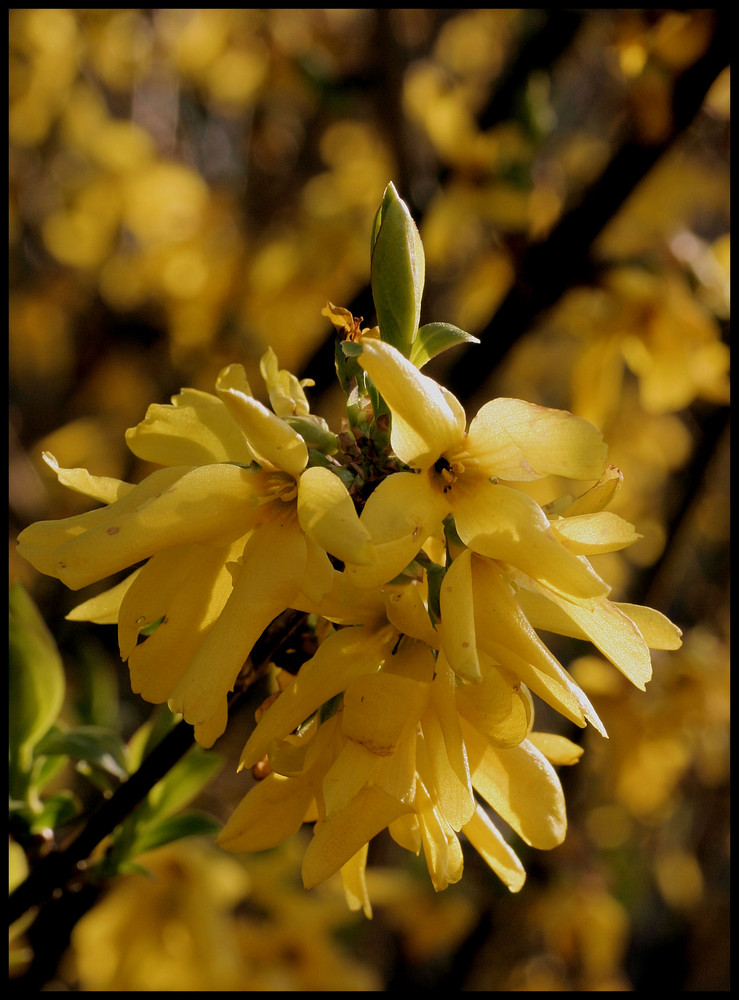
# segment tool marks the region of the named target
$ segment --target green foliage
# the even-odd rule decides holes
[[[451,324],[440,322],[433,322],[420,327],[413,342],[410,354],[410,360],[419,370],[430,360],[452,347],[466,343],[479,343],[479,339]]]
[[[9,724],[10,791],[16,798],[25,799],[29,789],[34,750],[38,742],[51,727],[61,709],[65,693],[64,667],[55,642],[33,600],[20,583],[15,583],[9,590],[9,703],[11,707]]]

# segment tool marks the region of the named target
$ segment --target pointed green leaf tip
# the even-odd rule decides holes
[[[371,264],[371,284],[378,325],[382,340],[392,345],[406,357],[410,356],[411,346],[418,329],[425,275],[425,257],[419,233],[406,205],[399,197],[394,186],[391,182],[387,187],[375,218],[372,233]]]
[[[425,325],[418,330],[417,335],[413,342],[410,357],[411,362],[420,369],[430,360],[446,350],[459,344],[466,343],[480,343],[479,339],[453,325],[446,323],[433,322]]]

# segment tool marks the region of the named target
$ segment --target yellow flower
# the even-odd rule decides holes
[[[218,837],[220,845],[231,851],[264,850],[296,832],[305,820],[316,824],[303,861],[303,884],[311,888],[340,871],[349,905],[372,914],[364,877],[368,842],[386,828],[399,845],[417,854],[422,850],[434,885],[438,891],[462,877],[463,861],[459,836],[462,832],[512,891],[520,889],[526,876],[522,864],[477,799],[477,792],[525,842],[546,850],[561,842],[566,828],[564,800],[556,773],[534,741],[531,698],[512,674],[491,664],[481,684],[459,684],[425,612],[422,584],[412,583],[384,590],[384,613],[371,598],[364,624],[348,625],[329,634],[316,653],[264,711],[242,754],[241,767],[251,767],[267,755],[272,772],[249,791]],[[568,744],[567,763],[576,760],[580,752],[565,740],[557,744],[555,757]],[[342,603],[339,597],[333,604],[335,614]]]
[[[608,589],[589,564],[572,553],[557,539],[542,508],[523,492],[502,482],[526,482],[552,475],[585,480],[598,479],[604,469],[607,451],[599,432],[592,425],[568,413],[510,399],[496,399],[482,406],[466,431],[466,413],[454,395],[421,372],[392,347],[376,339],[363,339],[359,363],[369,374],[392,413],[391,445],[398,458],[415,472],[401,472],[384,480],[370,497],[360,518],[370,533],[378,557],[376,565],[368,570],[350,564],[347,568],[359,585],[376,586],[402,571],[443,518],[452,513],[460,539],[470,550],[517,567],[555,592],[578,602],[605,595]]]
[[[307,467],[309,454],[304,439],[289,424],[254,398],[241,365],[232,365],[222,371],[216,383],[217,396],[186,388],[167,405],[151,405],[145,419],[127,433],[127,444],[137,457],[163,466],[137,485],[92,476],[84,470],[62,470],[48,457],[63,483],[106,505],[82,515],[32,525],[19,535],[19,552],[40,571],[56,577],[75,590],[146,560],[123,584],[80,605],[68,616],[74,620],[117,621],[121,655],[129,663],[133,690],[154,703],[165,702],[195,727],[198,742],[208,747],[224,732],[227,718],[227,696],[253,646],[266,626],[301,594],[318,601],[330,585],[333,571],[327,554],[361,564],[374,558],[368,535],[341,480],[325,467]],[[280,400],[301,388],[276,371],[276,359],[268,355],[265,364],[270,389],[282,386]],[[299,415],[306,420],[306,406],[298,405]]]

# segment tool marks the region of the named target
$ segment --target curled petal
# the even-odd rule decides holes
[[[126,431],[126,441],[130,450],[142,460],[165,466],[190,465],[194,466],[226,462],[233,462],[248,465],[256,458],[247,444],[242,431],[222,401],[215,395],[187,387],[172,398],[171,404],[151,404],[143,421]]]
[[[342,561],[362,565],[372,563],[376,557],[370,542],[371,537],[367,528],[360,520],[350,495],[341,480],[327,468],[315,467],[306,470],[300,477],[298,487],[298,516],[302,529],[324,549]]]
[[[440,604],[445,652],[457,676],[473,681],[481,680],[481,672],[476,637],[472,572],[472,553],[465,549],[454,560],[444,576],[440,592]]]
[[[555,519],[551,523],[553,532],[566,548],[578,555],[588,555],[616,551],[626,548],[642,537],[631,524],[612,512],[604,511]]]
[[[485,404],[471,422],[465,448],[466,453],[484,474],[511,481],[529,481],[553,475],[574,479],[597,479],[603,471],[607,457],[607,448],[599,431],[587,421],[568,412],[541,406],[516,399],[498,398]]]
[[[267,463],[297,478],[306,466],[308,459],[308,451],[304,441],[288,424],[248,393],[242,366],[230,365],[220,373],[216,386],[218,394],[242,430],[251,449],[261,464]]]
[[[388,587],[383,590],[387,618],[401,633],[423,641],[431,648],[438,648],[440,641],[439,634],[433,625],[429,616],[429,612],[420,590],[420,586],[415,580],[394,588]]]
[[[79,493],[105,504],[111,504],[120,499],[134,489],[134,485],[108,477],[93,476],[85,469],[80,468],[70,469],[60,468],[56,459],[50,452],[44,452],[42,457],[48,466],[54,470],[60,483],[65,486]]]
[[[276,415],[282,418],[301,415],[306,415],[310,412],[308,402],[302,387],[315,384],[312,380],[299,380],[295,375],[284,369],[279,369],[278,360],[274,350],[270,347],[260,360],[260,371],[267,387],[272,408]]]
[[[644,690],[652,675],[652,668],[649,647],[634,621],[615,604],[604,598],[592,602],[588,605],[575,604],[553,593],[533,593],[522,589],[520,593],[520,600],[534,626],[563,635],[589,640],[637,687]]]
[[[643,606],[628,603],[614,602],[616,607],[628,617],[638,628],[649,648],[655,650],[675,650],[680,648],[682,644],[682,631],[664,615],[655,609]]]
[[[463,856],[461,846],[455,832],[436,807],[427,791],[419,780],[416,797],[416,809],[423,848],[427,866],[434,888],[438,892],[459,881],[463,873]]]
[[[421,469],[428,468],[447,450],[462,439],[466,424],[466,416],[463,408],[455,397],[432,379],[420,373],[416,367],[392,346],[379,340],[363,339],[359,363],[370,376],[392,413],[391,444],[396,455],[409,466]]]

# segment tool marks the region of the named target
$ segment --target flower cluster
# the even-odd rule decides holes
[[[337,434],[309,410],[304,383],[280,368],[271,350],[261,363],[272,409],[255,399],[241,365],[231,365],[219,374],[214,395],[186,388],[167,405],[154,405],[126,438],[132,453],[161,467],[137,486],[55,466],[60,481],[104,504],[90,513],[30,526],[21,535],[19,552],[38,569],[77,589],[141,563],[118,585],[76,607],[70,619],[117,623],[121,656],[128,662],[133,690],[185,717],[202,745],[211,746],[228,725],[228,698],[264,630],[287,608],[304,615],[314,644],[297,671],[277,670],[278,689],[261,708],[240,762],[260,775],[221,831],[219,842],[227,851],[257,851],[277,845],[309,821],[315,825],[302,865],[307,888],[340,872],[350,906],[372,913],[364,876],[369,841],[385,829],[400,846],[425,857],[436,890],[461,879],[465,838],[513,892],[524,884],[524,866],[488,812],[492,809],[526,844],[546,850],[562,842],[566,829],[565,800],[554,766],[574,763],[582,751],[565,737],[534,731],[534,694],[576,725],[604,729],[587,697],[539,637],[541,631],[587,639],[640,689],[651,677],[650,649],[676,649],[681,633],[656,610],[613,602],[588,557],[622,548],[639,538],[633,526],[606,509],[622,480],[596,427],[568,413],[512,399],[490,400],[469,423],[459,399],[420,370],[431,355],[460,340],[461,331],[438,323],[419,329],[415,296],[407,340],[392,336],[391,286],[374,288],[380,326],[364,330],[349,312],[329,304],[324,311],[337,328],[337,373],[347,396],[347,421]],[[548,478],[570,480],[581,487],[543,507],[524,485]],[[391,187],[374,233],[373,274],[383,275],[380,235],[400,218]],[[411,234],[408,279],[418,287],[418,244]]]

